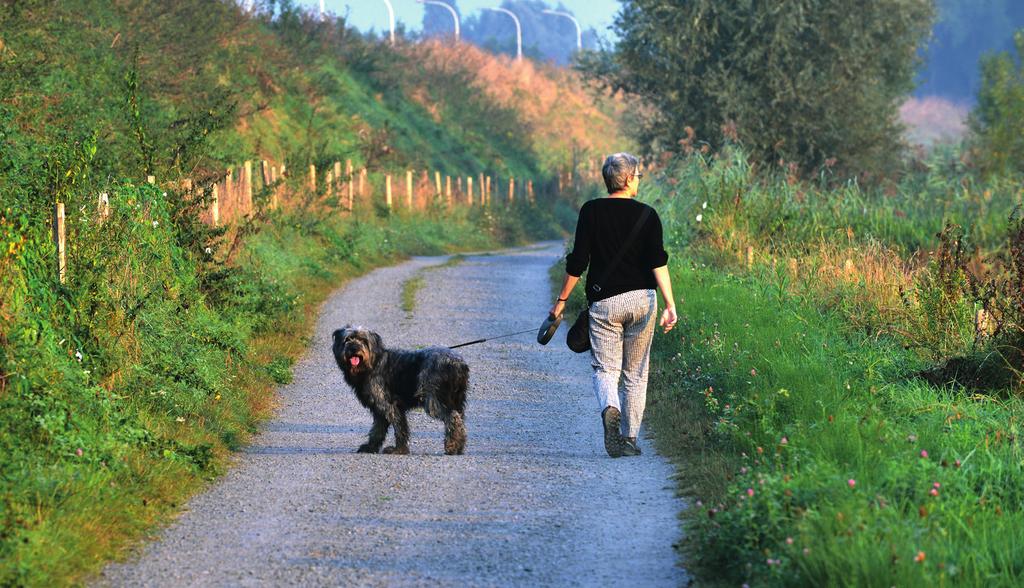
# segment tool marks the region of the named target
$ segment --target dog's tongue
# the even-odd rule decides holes
[[[358,356],[352,356],[349,361],[350,361],[351,366],[355,367],[359,365],[362,359]]]

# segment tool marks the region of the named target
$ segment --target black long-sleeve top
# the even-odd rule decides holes
[[[655,289],[657,284],[652,270],[667,264],[668,255],[663,246],[663,231],[661,221],[656,211],[652,209],[642,228],[611,274],[599,284],[601,290],[595,293],[593,285],[604,278],[607,268],[624,244],[647,205],[630,198],[605,198],[587,201],[580,209],[576,230],[573,251],[567,256],[566,269],[568,274],[578,277],[590,266],[586,282],[586,294],[588,301],[593,302],[633,290],[642,289]]]

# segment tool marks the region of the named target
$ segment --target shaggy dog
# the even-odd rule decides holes
[[[463,417],[469,378],[469,368],[459,355],[449,349],[436,347],[415,351],[386,349],[378,333],[359,327],[347,326],[333,332],[333,354],[346,382],[352,387],[360,403],[372,412],[373,422],[367,442],[358,448],[359,453],[376,453],[381,450],[389,425],[395,429],[395,445],[384,448],[383,453],[408,454],[409,430],[405,412],[421,406],[428,415],[445,422],[445,454],[463,454],[466,439]]]

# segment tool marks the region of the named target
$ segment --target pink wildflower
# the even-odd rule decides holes
[[[930,491],[930,493],[933,497],[937,497],[939,494],[938,490],[936,488],[932,488]]]
[[[80,457],[83,456],[83,452],[84,453],[82,448],[78,448],[76,451],[76,455]]]
[[[928,454],[927,450],[921,450],[920,455],[921,458],[927,459],[929,454]]]
[[[780,441],[780,444],[783,445],[787,445],[788,443],[788,438],[784,436],[783,436]]]
[[[849,479],[848,482],[847,482],[850,488],[854,488],[856,484],[856,481],[853,479]]]
[[[748,488],[746,492],[748,496],[753,497],[755,493],[754,489],[752,488]]]

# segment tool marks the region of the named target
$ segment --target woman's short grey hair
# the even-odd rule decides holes
[[[637,172],[639,167],[639,159],[629,153],[622,152],[611,155],[607,157],[602,167],[602,174],[608,193],[611,194],[624,190],[629,182]]]

